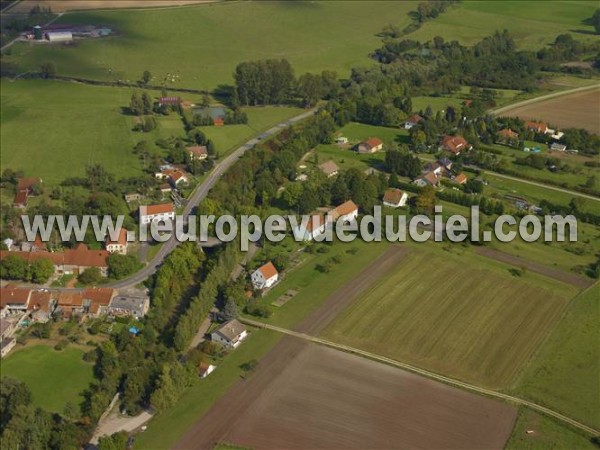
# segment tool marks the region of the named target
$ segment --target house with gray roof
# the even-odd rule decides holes
[[[227,347],[236,348],[246,338],[248,334],[245,326],[235,319],[233,319],[225,323],[211,333],[211,340],[214,342],[219,343]]]

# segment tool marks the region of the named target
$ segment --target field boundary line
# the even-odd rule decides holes
[[[579,422],[553,410],[533,402],[489,389],[477,386],[423,369],[363,350],[330,341],[303,333],[293,331],[288,329],[241,317],[240,316],[239,321],[253,327],[267,329],[342,351],[347,353],[354,354],[400,368],[446,384],[462,388],[477,393],[501,399],[519,405],[525,406],[552,417],[593,435],[599,435],[600,431]]]
[[[504,113],[513,109],[519,108],[525,106],[548,100],[562,96],[599,88],[600,88],[600,84],[594,84],[594,85],[579,87],[547,94],[518,102],[495,109],[489,110],[489,113],[496,115]]]

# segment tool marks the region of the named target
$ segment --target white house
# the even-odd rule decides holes
[[[175,212],[172,203],[165,203],[167,204],[149,205],[144,205],[140,206],[139,211],[140,224],[148,224],[152,222],[174,220],[175,216]]]
[[[109,234],[107,237],[105,243],[106,250],[110,253],[115,253],[123,255],[126,255],[128,246],[127,235],[127,230],[123,228],[119,229],[119,234],[117,240],[112,240]]]
[[[404,124],[404,128],[407,130],[411,129],[424,119],[420,115],[416,114],[407,118]]]
[[[405,206],[408,198],[407,194],[399,189],[391,188],[386,191],[383,198],[383,202],[384,206],[392,207],[394,208],[401,207]]]
[[[255,289],[266,289],[270,287],[278,281],[278,272],[273,263],[269,261],[269,262],[260,267],[252,273],[251,278],[252,283]]]
[[[293,232],[296,237],[305,240],[311,240],[325,232],[326,226],[325,219],[323,215],[319,214],[315,214],[308,217],[310,218],[304,226],[301,221],[294,229]]]
[[[240,344],[248,335],[246,328],[238,320],[234,319],[234,320],[229,321],[224,324],[211,333],[211,341],[233,348],[237,348]]]
[[[338,206],[329,212],[329,216],[335,221],[340,220],[343,222],[350,222],[354,220],[358,217],[358,207],[351,199]]]
[[[191,147],[187,147],[186,151],[187,150],[190,157],[190,160],[203,160],[207,158],[208,156],[208,151],[207,146],[193,146]]]
[[[348,138],[343,136],[338,136],[335,141],[336,143],[341,144],[348,144]]]

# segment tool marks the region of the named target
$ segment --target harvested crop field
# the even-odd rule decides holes
[[[554,126],[565,128],[573,127],[578,128],[584,128],[590,132],[600,134],[600,88],[596,88],[570,94],[509,109],[503,110],[502,115],[507,116],[519,117],[522,119],[537,119],[545,121]]]
[[[326,339],[385,356],[455,378],[495,389],[507,386],[559,319],[575,289],[569,286],[559,292],[558,285],[554,290],[533,277],[518,279],[485,258],[466,253],[457,255],[419,248],[411,251],[389,276],[381,276],[372,288],[343,311],[323,333]]]
[[[217,439],[220,441],[251,448],[271,449],[342,448],[423,448],[502,449],[510,434],[516,417],[516,411],[513,407],[441,384],[395,368],[331,349],[298,341],[293,338],[285,338],[296,351],[296,356],[290,361],[282,354],[280,359],[285,359],[285,369],[276,376],[270,376],[271,368],[265,364],[247,381],[246,390],[255,388],[254,377],[268,377],[271,381],[255,397],[250,404],[229,404],[230,409],[237,412],[235,418]],[[178,448],[202,448],[197,435],[188,435],[188,440],[181,442]],[[205,430],[203,420],[194,428],[200,436]]]

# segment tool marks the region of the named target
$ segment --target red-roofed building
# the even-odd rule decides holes
[[[458,184],[464,184],[468,181],[468,177],[464,173],[460,173],[454,177],[453,181]]]
[[[401,207],[405,206],[408,198],[408,195],[400,189],[392,188],[386,190],[383,197],[383,202],[384,206],[386,206],[394,208]]]
[[[372,137],[358,144],[357,149],[358,153],[364,154],[365,153],[373,153],[379,151],[383,149],[383,143],[380,139],[375,137]]]
[[[351,200],[349,200],[333,209],[329,212],[329,216],[333,218],[334,221],[340,220],[343,222],[347,222],[355,220],[358,216],[358,206]]]
[[[21,190],[16,193],[13,203],[14,206],[18,208],[22,208],[22,209],[26,208],[29,195],[28,191],[26,190]]]
[[[105,245],[106,250],[110,253],[115,253],[125,255],[127,254],[128,243],[127,238],[127,230],[124,228],[120,228],[117,240],[112,240],[110,236],[111,235],[107,235]]]
[[[273,285],[278,281],[278,272],[273,263],[269,261],[269,262],[260,267],[252,273],[251,278],[252,283],[255,289],[261,290],[269,288]]]
[[[539,134],[543,134],[547,133],[549,129],[547,124],[543,122],[526,121],[525,124],[526,129],[527,129],[534,132]]]
[[[223,118],[219,117],[213,119],[213,125],[216,126],[224,126],[225,123]]]
[[[28,310],[31,314],[33,320],[44,323],[49,320],[54,309],[56,303],[49,292],[40,290],[38,291],[32,291],[28,307]]]
[[[422,121],[424,120],[424,118],[417,114],[415,114],[407,118],[404,124],[404,128],[408,130],[412,128]]]
[[[167,204],[149,205],[144,205],[140,206],[139,211],[140,223],[144,224],[148,224],[154,221],[161,221],[174,220],[175,216],[174,208],[172,203],[165,203]]]
[[[5,313],[18,312],[23,312],[27,310],[31,295],[31,289],[21,288],[13,284],[9,284],[3,287],[0,287],[0,306]]]
[[[208,156],[208,150],[206,146],[194,146],[190,147],[187,147],[187,149],[189,156],[191,160],[203,160],[207,158]]]
[[[518,138],[518,134],[509,128],[507,129],[502,129],[496,133],[496,141],[497,143],[509,146],[517,146],[519,141]]]
[[[458,155],[462,152],[470,149],[471,147],[467,142],[462,136],[445,136],[442,140],[440,147],[440,150],[448,151],[456,155]]]

